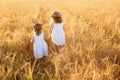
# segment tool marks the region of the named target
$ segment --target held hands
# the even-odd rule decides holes
[[[49,40],[51,38],[51,34],[47,36],[46,35],[45,40]]]
[[[48,39],[52,38],[51,37],[51,33],[49,36],[48,34]]]

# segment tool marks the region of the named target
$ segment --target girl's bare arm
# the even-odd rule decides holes
[[[33,39],[32,37],[31,41],[33,44],[35,42],[34,37],[33,35]]]
[[[44,33],[44,40],[48,40],[48,38]]]
[[[49,29],[49,33],[52,33],[53,28],[53,24],[51,24]]]
[[[65,28],[63,24],[63,29],[65,32]]]

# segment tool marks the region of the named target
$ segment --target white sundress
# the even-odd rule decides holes
[[[34,36],[34,40],[33,49],[35,58],[42,58],[44,56],[48,56],[48,46],[44,39],[44,33],[42,33],[39,35],[34,34],[33,38]]]
[[[52,37],[52,42],[57,45],[60,46],[60,45],[64,45],[65,43],[65,36],[63,28],[64,24],[62,23],[53,23]]]

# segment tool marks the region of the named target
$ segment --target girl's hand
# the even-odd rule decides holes
[[[48,37],[45,37],[45,40],[49,40],[50,39],[49,35]]]
[[[34,37],[29,41],[32,43],[34,43]]]
[[[32,43],[33,41],[31,38],[30,42]]]
[[[49,40],[51,37],[51,33],[48,37]]]
[[[46,41],[47,40],[51,38],[51,35],[47,34],[49,35],[44,37]]]

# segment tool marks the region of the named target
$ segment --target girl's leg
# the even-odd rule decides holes
[[[59,46],[58,46],[54,44],[55,51],[59,54]]]
[[[62,52],[63,50],[64,45],[60,45],[62,46],[59,46],[59,51]]]

